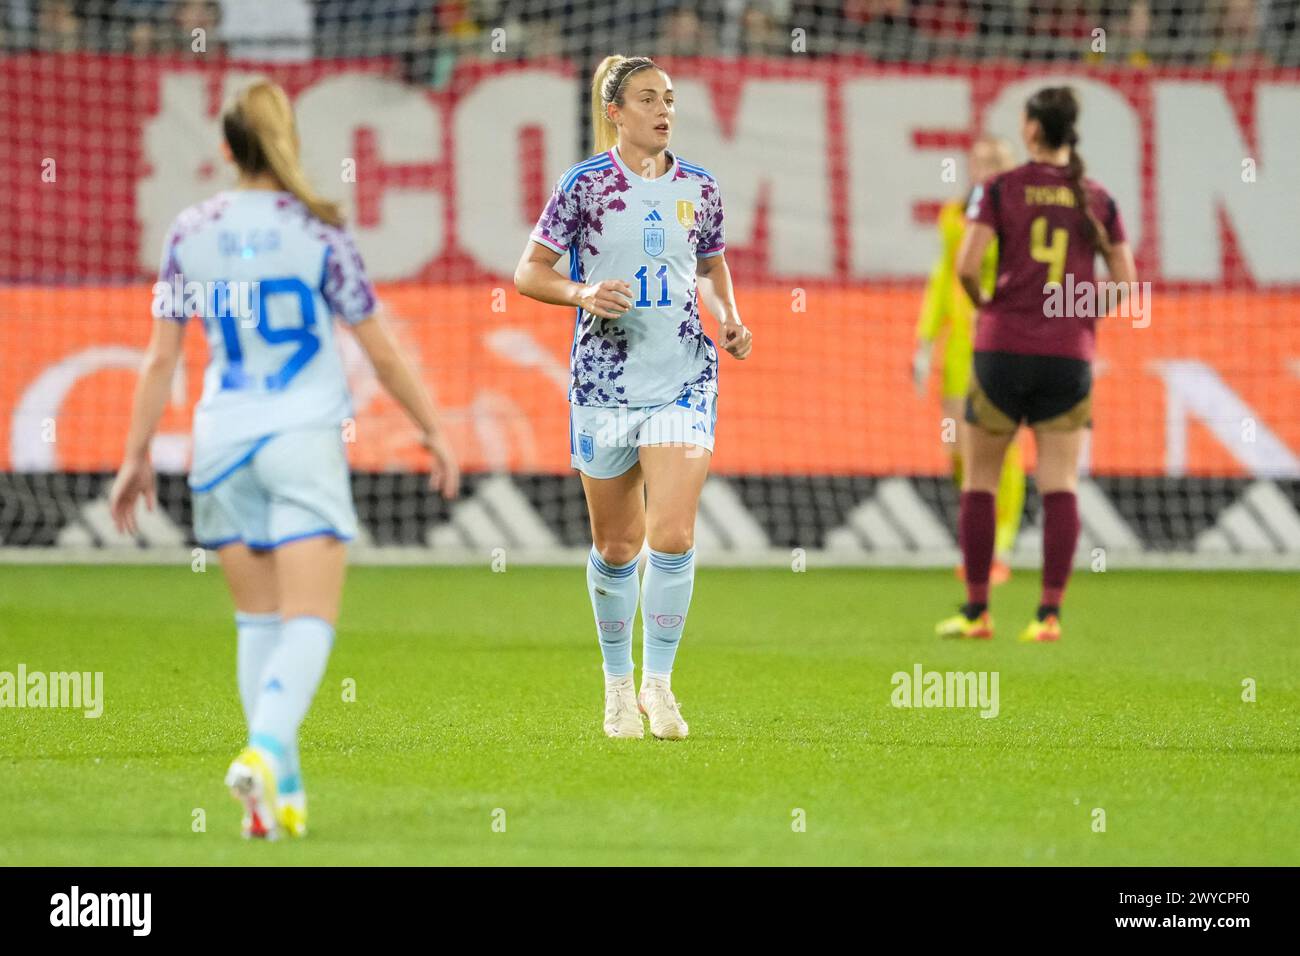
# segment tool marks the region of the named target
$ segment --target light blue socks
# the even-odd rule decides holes
[[[298,731],[324,674],[334,637],[334,628],[321,618],[302,616],[283,621],[279,628],[279,638],[266,660],[261,672],[256,704],[250,723],[250,744],[268,752],[278,763],[281,792],[291,793],[301,788],[297,751]]]
[[[280,617],[278,613],[256,614],[236,611],[235,616],[237,632],[237,675],[239,691],[247,725],[252,724],[257,702],[261,675],[278,641],[280,629]]]
[[[606,563],[593,546],[587,565],[588,590],[592,603],[605,672],[608,677],[620,677],[633,673],[632,644],[633,622],[637,608],[639,587],[636,558],[626,565],[616,566]]]
[[[694,548],[682,554],[669,554],[651,549],[642,587],[642,608],[644,644],[643,677],[667,679],[671,673],[691,600],[694,578]]]

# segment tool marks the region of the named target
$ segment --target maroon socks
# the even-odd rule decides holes
[[[1057,615],[1070,574],[1081,528],[1076,494],[1067,490],[1043,494],[1043,551],[1042,590],[1039,618],[1044,618],[1044,609]],[[985,491],[966,491],[960,495],[959,542],[963,558],[968,600],[967,608],[978,613],[988,605],[990,570],[993,558],[996,527],[995,494]]]
[[[986,606],[988,602],[990,570],[994,553],[996,521],[994,493],[985,491],[966,491],[961,494],[959,521],[959,543],[962,551],[969,605]]]
[[[1079,518],[1076,493],[1067,491],[1057,491],[1043,495],[1043,535],[1042,606],[1059,609],[1070,574],[1081,527]]]

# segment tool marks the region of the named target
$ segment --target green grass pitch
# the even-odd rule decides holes
[[[1299,590],[1296,575],[1116,571],[1074,576],[1061,645],[1020,645],[1014,640],[1037,598],[1037,573],[1023,572],[993,595],[1000,630],[994,642],[940,642],[930,633],[960,597],[950,571],[832,570],[702,570],[674,682],[693,735],[686,742],[608,741],[600,731],[602,683],[582,568],[515,568],[495,574],[484,568],[355,568],[350,572],[334,656],[304,729],[302,752],[313,833],[305,841],[259,844],[238,839],[238,809],[220,782],[243,737],[229,603],[216,568],[0,566],[0,669],[103,671],[105,710],[97,721],[68,710],[0,709],[0,864],[965,864],[1300,864],[1298,721],[1300,694]],[[894,708],[891,674],[924,669],[999,672],[1000,714],[983,720],[975,710]],[[1255,680],[1257,701],[1242,701],[1245,678]],[[1105,832],[1094,832],[1094,807],[1105,812]],[[342,700],[347,678],[355,680],[356,700]],[[205,832],[193,828],[197,808],[206,814]]]

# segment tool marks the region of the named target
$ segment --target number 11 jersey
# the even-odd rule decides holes
[[[627,167],[616,148],[571,167],[560,179],[530,238],[560,254],[569,253],[570,278],[588,285],[615,278],[627,282],[633,292],[631,308],[616,319],[604,319],[577,309],[571,358],[570,402],[582,406],[658,406],[674,402],[688,389],[717,391],[717,354],[713,343],[702,331],[696,293],[696,260],[724,252],[722,203],[717,183],[707,171],[666,152],[669,165],[663,176],[648,180]]]

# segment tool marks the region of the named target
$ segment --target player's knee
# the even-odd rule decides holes
[[[289,599],[282,602],[279,609],[279,614],[282,621],[286,621],[301,617],[317,618],[326,622],[331,626],[335,625],[338,614],[338,601],[323,600],[297,600]]]
[[[996,492],[1001,476],[1001,462],[988,459],[981,460],[973,457],[969,457],[963,462],[964,468],[961,487],[963,491]]]
[[[1044,495],[1057,492],[1066,492],[1073,493],[1077,492],[1078,480],[1076,475],[1067,473],[1058,475],[1042,475],[1036,476],[1036,483],[1040,495]]]
[[[639,556],[643,542],[643,538],[637,539],[630,535],[608,537],[598,536],[594,543],[597,552],[606,563],[615,566],[625,566]]]
[[[975,446],[963,460],[964,470],[962,484],[962,491],[979,491],[996,492],[1001,479],[1004,450],[991,447]]]
[[[649,539],[649,544],[652,549],[666,554],[682,554],[690,550],[693,546],[693,528],[689,526],[666,526],[652,529]]]
[[[973,469],[968,469],[963,477],[962,486],[963,491],[985,492],[996,493],[999,482],[999,474],[975,473]]]

